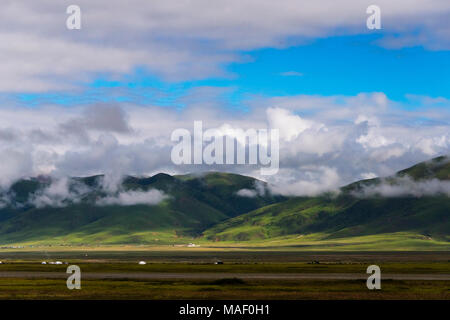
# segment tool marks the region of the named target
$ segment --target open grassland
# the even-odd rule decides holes
[[[272,280],[243,280],[231,278],[211,281],[193,280],[131,280],[125,279],[113,280],[107,279],[82,281],[81,290],[68,290],[64,279],[0,279],[0,299],[159,299],[308,299],[446,299],[450,299],[450,281],[412,281],[390,280],[382,281],[382,290],[372,291],[368,290],[364,280],[310,280],[294,281]]]
[[[310,262],[317,259],[323,262],[362,262],[366,263],[385,262],[450,262],[450,251],[338,251],[324,250],[314,251],[296,247],[265,246],[267,247],[247,246],[241,245],[237,246],[209,247],[204,246],[192,248],[187,247],[165,246],[102,246],[80,247],[64,246],[38,247],[15,249],[0,249],[0,261],[9,262],[36,262],[57,260],[73,262],[134,262],[144,260],[148,262],[204,263],[211,264],[217,260],[221,260],[225,262],[242,263],[278,262],[282,263],[291,262]]]
[[[69,250],[59,247],[22,251],[4,250],[0,251],[0,299],[446,299],[450,299],[450,252],[316,252],[292,250],[252,250],[241,248],[233,250],[198,248],[187,248],[137,247],[73,248]],[[372,264],[380,265],[382,274],[403,275],[412,278],[407,280],[385,278],[382,282],[382,290],[369,291],[364,280],[367,276],[366,267]],[[68,290],[66,286],[66,265],[42,265],[41,261],[53,261],[57,260],[80,266],[82,273],[82,290]],[[308,275],[328,276],[334,274],[338,276],[358,275],[357,279],[309,279]],[[435,275],[439,280],[413,279],[415,275]],[[266,275],[266,278],[252,278],[253,275]],[[138,265],[141,260],[147,261],[147,265]],[[195,278],[195,275],[205,275],[203,279]],[[169,278],[185,274],[184,278]],[[214,265],[219,259],[224,264]],[[307,276],[302,280],[297,277]]]
[[[9,248],[22,247],[27,250],[54,250],[54,248],[61,248],[65,251],[78,250],[82,248],[86,250],[135,250],[158,249],[166,251],[179,250],[186,247],[189,243],[193,243],[201,248],[188,248],[192,250],[212,250],[216,251],[225,250],[270,250],[277,249],[283,251],[331,251],[335,252],[362,251],[450,251],[450,237],[444,236],[435,238],[414,232],[401,232],[356,236],[338,236],[326,233],[297,234],[273,237],[269,239],[257,239],[241,241],[227,240],[213,241],[203,237],[190,237],[176,236],[173,232],[143,232],[136,234],[134,243],[114,244],[122,242],[106,231],[104,238],[109,238],[108,242],[103,242],[97,239],[93,241],[86,241],[90,244],[83,244],[83,237],[77,238],[71,238],[75,235],[63,237],[55,237],[50,241],[41,241],[1,244],[0,252],[5,251]],[[245,231],[238,228],[238,233]]]
[[[292,249],[306,251],[399,251],[450,251],[450,242],[448,238],[441,237],[437,239],[411,232],[397,232],[395,233],[390,233],[360,236],[346,237],[338,237],[323,233],[316,233],[305,235],[292,235],[276,237],[269,240],[257,240],[237,242],[235,241],[222,241],[214,243],[204,242],[205,245],[211,247],[245,247],[243,246],[259,248],[279,246],[288,249]]]
[[[238,263],[226,263],[222,265],[207,264],[194,262],[188,263],[150,263],[146,265],[139,265],[136,263],[88,263],[80,261],[72,261],[71,264],[75,264],[79,266],[83,272],[92,273],[122,273],[126,274],[139,273],[226,273],[234,274],[239,273],[247,274],[268,273],[296,274],[327,273],[342,273],[365,274],[366,270],[370,263],[366,262],[345,261],[341,262],[322,261],[317,264],[313,264],[309,262],[296,262],[288,263],[272,262]],[[389,274],[450,274],[450,262],[389,262],[375,261],[380,267],[384,273]],[[64,274],[68,265],[42,265],[39,263],[27,262],[12,262],[0,265],[0,272],[13,272],[17,271],[36,272],[52,272]]]

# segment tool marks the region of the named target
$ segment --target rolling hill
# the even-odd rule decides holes
[[[266,184],[253,178],[234,174],[214,172],[198,175],[183,175],[173,176],[161,173],[150,177],[125,177],[116,190],[106,189],[103,175],[68,179],[65,184],[49,177],[39,177],[19,180],[8,189],[0,192],[0,244],[102,245],[107,244],[185,244],[195,238],[195,242],[207,245],[243,246],[250,245],[265,247],[277,245],[325,250],[345,248],[349,250],[428,249],[450,250],[450,160],[446,157],[440,157],[399,172],[395,176],[360,181],[341,188],[339,193],[329,193],[314,197],[285,197],[272,195]],[[245,189],[246,194],[240,194]]]
[[[299,244],[301,238],[309,237],[315,240],[327,241],[368,236],[400,234],[412,238],[447,242],[450,238],[450,160],[445,157],[439,157],[428,162],[424,162],[384,179],[380,178],[360,181],[341,188],[340,193],[324,195],[317,197],[298,197],[289,199],[283,202],[266,206],[220,223],[204,232],[206,239],[217,241],[258,241],[287,238]],[[430,188],[436,189],[431,192]]]
[[[116,243],[171,243],[186,236],[196,236],[207,227],[219,222],[252,210],[285,199],[267,194],[251,198],[238,196],[237,192],[242,189],[255,187],[256,179],[237,175],[212,172],[204,175],[171,176],[163,173],[147,178],[126,177],[119,188],[121,193],[139,192],[144,197],[148,191],[157,190],[164,194],[163,200],[159,203],[152,205],[141,203],[123,205],[118,202],[98,204],[111,197],[102,185],[103,176],[95,176],[83,178],[73,178],[67,183],[77,197],[65,197],[55,204],[46,202],[40,204],[35,200],[43,198],[54,182],[48,177],[41,177],[21,180],[12,185],[10,189],[3,192],[3,199],[9,199],[0,210],[0,243],[8,243],[29,242],[90,244],[97,243],[107,244]]]

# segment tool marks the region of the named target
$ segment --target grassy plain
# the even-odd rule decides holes
[[[237,281],[232,279],[219,281],[189,280],[88,280],[82,281],[81,290],[68,290],[64,279],[10,279],[0,279],[0,299],[142,299],[244,299],[248,300],[255,299],[393,299],[450,299],[449,287],[450,281],[413,281],[387,280],[382,283],[382,289],[375,291],[368,290],[364,280],[308,280],[296,281],[266,280],[262,281],[256,280]]]
[[[438,252],[351,252],[303,251],[297,247],[284,250],[277,248],[210,248],[148,247],[116,246],[114,247],[78,248],[51,247],[16,250],[10,249],[0,251],[0,299],[446,299],[450,299],[450,280],[382,280],[382,290],[369,291],[363,279],[348,280],[290,279],[236,279],[235,274],[357,274],[366,275],[367,266],[373,264],[379,265],[383,274],[409,274],[450,275],[450,251]],[[56,260],[79,265],[83,273],[97,274],[102,275],[112,273],[125,275],[114,278],[82,279],[82,290],[67,290],[66,285],[66,265],[42,265],[41,261],[56,261]],[[170,274],[191,273],[208,274],[215,273],[224,275],[219,279],[129,279],[128,274],[166,273]],[[57,279],[51,278],[33,277],[34,272],[48,272],[62,276]],[[30,273],[27,277],[8,276],[17,271]],[[147,265],[138,265],[141,260],[147,261]],[[224,264],[214,265],[219,259]]]

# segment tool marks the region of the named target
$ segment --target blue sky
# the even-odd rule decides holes
[[[223,67],[229,76],[208,78],[195,81],[165,81],[146,68],[137,66],[131,73],[123,74],[117,79],[110,79],[108,74],[101,75],[86,83],[79,83],[80,88],[75,92],[18,93],[19,100],[30,105],[53,103],[64,105],[73,105],[112,101],[121,102],[153,103],[164,106],[183,107],[184,103],[178,100],[193,88],[206,86],[226,89],[222,96],[224,103],[234,108],[239,108],[239,104],[253,95],[266,96],[316,95],[329,96],[337,95],[352,96],[362,92],[383,92],[392,100],[409,103],[408,94],[424,96],[450,98],[450,51],[427,50],[422,46],[418,46],[395,49],[384,48],[379,45],[380,34],[331,37],[309,41],[308,43],[280,49],[270,48],[240,52],[245,58],[243,62],[231,63]]]
[[[385,49],[375,44],[379,36],[363,35],[343,37],[333,37],[317,40],[310,44],[281,50],[267,49],[249,53],[255,62],[238,65],[233,65],[230,69],[239,75],[234,84],[250,92],[271,95],[292,95],[299,94],[322,95],[355,95],[361,92],[383,92],[389,97],[396,100],[402,100],[406,94],[411,93],[421,95],[449,97],[450,51],[428,51],[421,47],[397,49]],[[281,76],[280,73],[289,71],[299,72],[303,76]]]

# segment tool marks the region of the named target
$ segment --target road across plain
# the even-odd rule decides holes
[[[120,273],[100,272],[82,272],[82,279],[120,279],[167,280],[173,279],[184,280],[213,280],[235,278],[246,280],[360,280],[367,279],[368,274],[348,273],[213,273],[209,272],[201,273],[156,273],[152,272],[140,273],[128,273],[124,272]],[[5,271],[0,273],[0,278],[13,278],[32,279],[36,278],[43,279],[54,279],[67,278],[69,275],[63,272],[47,272],[25,271]],[[431,280],[450,281],[450,274],[381,274],[382,280]]]

